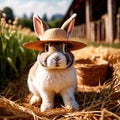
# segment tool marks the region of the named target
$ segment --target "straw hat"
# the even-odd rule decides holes
[[[43,50],[43,45],[44,43],[53,42],[61,42],[68,43],[70,45],[71,49],[71,50],[75,50],[83,48],[87,45],[78,41],[72,40],[68,40],[67,34],[63,29],[59,28],[51,28],[53,29],[49,29],[44,32],[42,36],[42,40],[36,41],[37,42],[32,42],[24,43],[23,47],[24,46],[26,48],[32,49],[33,50],[37,50],[39,51]]]

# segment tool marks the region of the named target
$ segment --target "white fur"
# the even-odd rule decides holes
[[[76,72],[74,67],[72,66],[67,69],[50,70],[46,69],[39,64],[36,70],[35,74],[36,75],[31,77],[30,73],[28,79],[28,84],[30,91],[34,94],[32,98],[31,99],[30,103],[33,104],[37,102],[42,98],[42,102],[41,109],[42,112],[46,110],[52,109],[54,106],[54,95],[59,92],[62,97],[65,105],[65,107],[69,108],[73,108],[77,109],[78,107],[78,105],[76,101],[75,102],[74,94],[76,87],[77,80],[76,77]]]

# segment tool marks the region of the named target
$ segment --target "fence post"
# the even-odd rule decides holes
[[[98,43],[101,39],[101,20],[97,20],[99,21],[96,21],[96,32],[97,34],[96,35],[96,39]]]
[[[90,38],[90,22],[92,18],[92,1],[90,0],[86,0],[86,7],[85,5],[86,9],[86,36],[89,41]]]
[[[91,22],[91,26],[90,35],[91,33],[90,38],[91,36],[90,40],[94,42],[95,42],[96,37],[95,36],[95,22],[93,22],[95,21]]]
[[[101,40],[104,41],[105,41],[105,24],[103,19],[101,22]]]
[[[117,26],[116,24],[117,28],[117,40],[120,41],[120,14],[117,14]]]

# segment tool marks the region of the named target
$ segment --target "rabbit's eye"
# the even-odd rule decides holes
[[[66,52],[67,52],[67,44],[64,43],[63,46],[63,51]]]
[[[49,50],[49,45],[47,44],[45,44],[45,52],[48,52]]]

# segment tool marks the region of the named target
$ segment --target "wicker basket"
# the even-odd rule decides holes
[[[98,60],[98,58],[93,60],[89,59],[85,59],[79,60],[75,62],[75,67],[77,71],[78,85],[83,85],[96,86],[100,84],[103,84],[106,79],[106,75],[108,66],[108,62],[104,60],[99,58]]]

